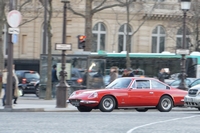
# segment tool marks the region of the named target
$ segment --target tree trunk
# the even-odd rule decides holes
[[[130,45],[131,39],[129,37],[129,32],[128,28],[130,20],[129,16],[130,18],[129,4],[129,0],[126,0],[126,4],[127,14],[127,19],[126,34],[126,52],[127,50],[126,57],[126,67],[129,68],[131,67],[130,62],[130,55],[129,57],[130,49]]]
[[[92,10],[92,0],[86,0],[85,9],[85,28],[86,42],[85,40],[86,45],[84,50],[87,51],[91,51],[92,49],[91,50],[92,46],[92,37],[93,39],[92,34],[92,15],[93,17]]]
[[[0,96],[1,98],[2,84],[2,71],[4,68],[4,47],[3,43],[2,32],[4,28],[4,14],[5,4],[5,0],[0,0]],[[6,34],[5,32],[4,34]]]
[[[51,22],[53,9],[52,8],[52,0],[47,0],[49,1],[48,6],[49,4],[49,11],[48,9],[49,16],[47,24],[48,28],[48,32],[47,30],[48,34],[48,65],[47,72],[48,70],[47,77],[48,81],[47,79],[47,84],[46,93],[45,100],[51,100],[52,98],[52,84],[51,80],[52,82],[51,78],[52,80],[51,76],[52,78],[51,74],[52,75],[51,71],[52,65],[52,53],[51,48],[52,50],[51,42],[52,44],[51,39],[52,39],[51,28]]]

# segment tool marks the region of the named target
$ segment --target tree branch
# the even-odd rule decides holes
[[[85,15],[82,14],[77,12],[71,8],[70,4],[69,7],[67,9],[71,11],[73,14],[78,15],[84,18],[85,18]]]
[[[33,0],[27,0],[20,6],[19,5],[19,10],[20,12],[23,7],[24,6]]]
[[[92,14],[96,14],[95,13],[108,8],[117,7],[115,6],[123,7],[126,5],[122,4],[115,4],[113,5],[105,6],[101,8],[94,10],[93,8],[92,13]]]
[[[101,3],[93,9],[94,11],[101,7],[106,1],[107,0],[103,0],[102,3]]]

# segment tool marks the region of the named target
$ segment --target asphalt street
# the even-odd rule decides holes
[[[86,113],[74,112],[30,112],[16,113],[18,112],[8,113],[3,113],[5,112],[0,113],[1,122],[0,127],[0,133],[199,133],[200,113],[199,111],[195,111],[191,112],[189,111],[187,112],[170,112],[166,113],[156,112],[147,112],[143,113],[135,112],[113,112],[109,113],[95,112]]]

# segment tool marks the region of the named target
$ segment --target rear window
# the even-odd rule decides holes
[[[29,79],[30,78],[39,79],[40,77],[38,73],[36,72],[26,72],[25,74],[25,78]]]

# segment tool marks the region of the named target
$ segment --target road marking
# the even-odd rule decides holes
[[[127,133],[131,133],[135,130],[141,128],[146,127],[151,125],[163,123],[173,121],[184,119],[190,119],[191,118],[200,116],[200,115],[196,115],[187,117],[178,118],[170,119],[168,120],[155,122],[146,124],[139,126],[133,128],[128,131],[127,132]]]

